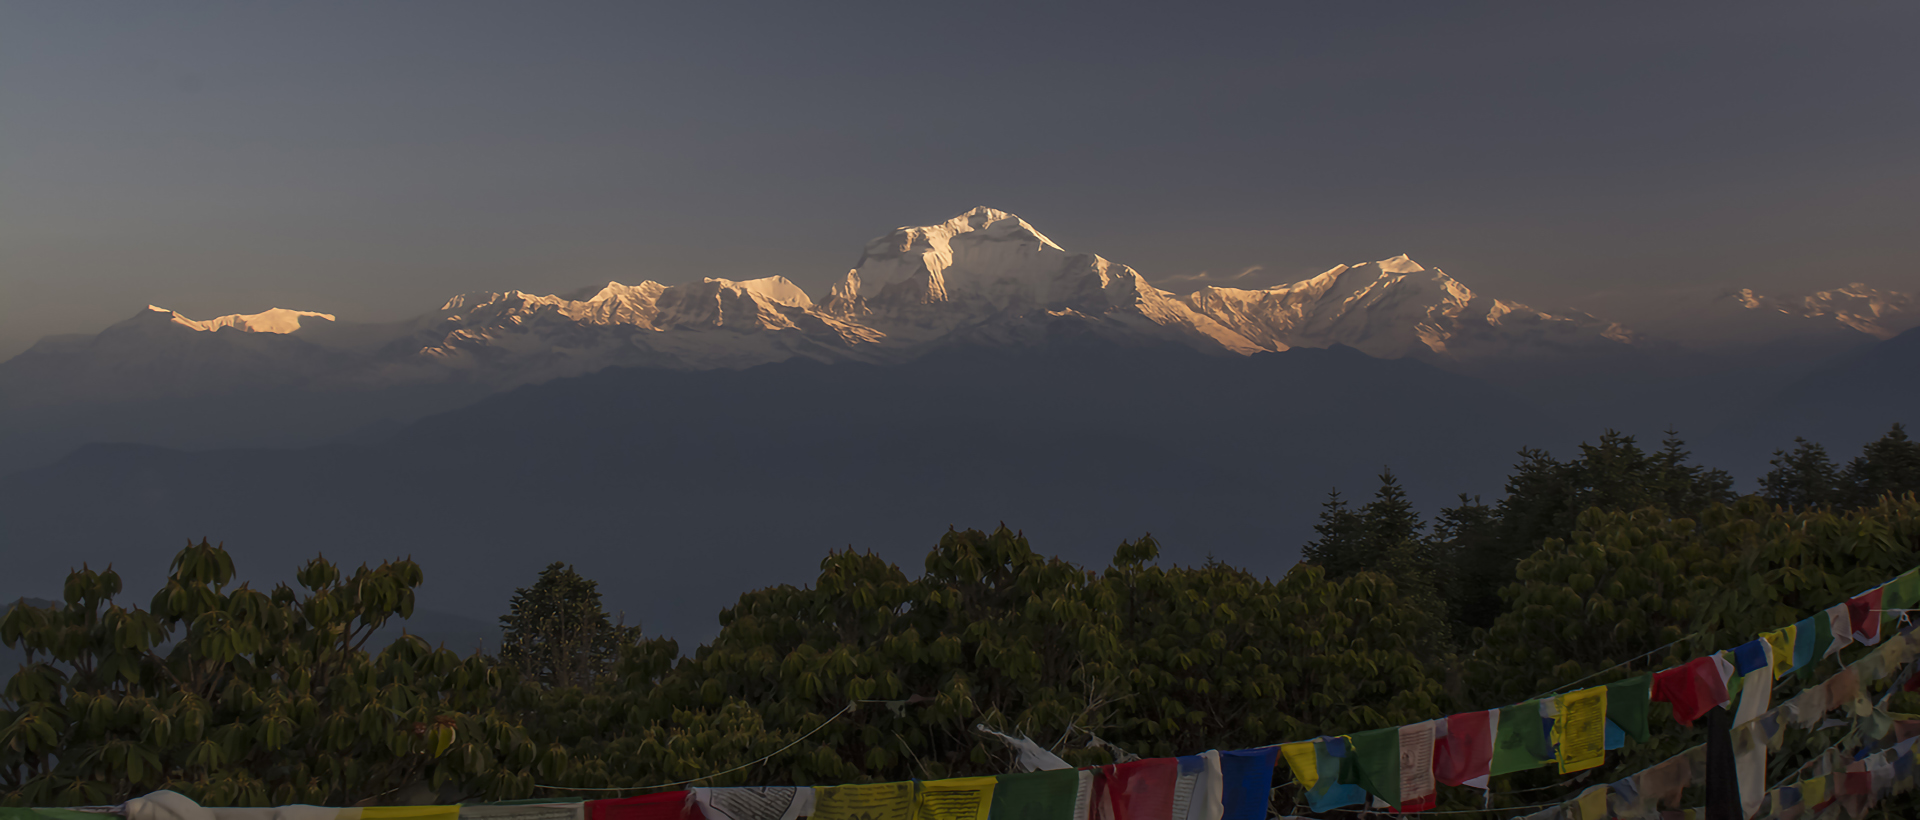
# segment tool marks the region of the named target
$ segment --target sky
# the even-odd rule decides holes
[[[1847,284],[1920,288],[1909,250],[1920,206],[1920,71],[1911,54],[1920,7],[1912,4],[1437,4],[1028,4],[214,3],[120,5],[0,2],[0,358],[52,333],[95,332],[154,303],[198,318],[278,307],[325,311],[352,322],[403,319],[471,290],[564,291],[600,282],[784,275],[815,293],[856,263],[865,241],[898,225],[938,222],[979,204],[1016,212],[1070,250],[1098,252],[1175,291],[1223,280],[1255,288],[1301,279],[1332,266],[1406,253],[1482,291],[1544,307],[1602,305],[1618,320],[1675,292],[1746,286],[1782,292]]]

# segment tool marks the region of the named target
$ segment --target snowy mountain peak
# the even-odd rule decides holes
[[[1391,258],[1374,263],[1382,272],[1387,273],[1405,274],[1422,272],[1426,269],[1412,260],[1405,253]]]
[[[231,328],[244,332],[290,334],[301,329],[303,319],[317,319],[334,323],[335,317],[331,314],[275,308],[253,314],[232,314],[205,320],[193,320],[171,310],[150,304],[131,321],[139,322],[152,318],[164,317],[169,324],[201,332],[213,332],[225,328]]]
[[[1729,295],[1744,308],[1809,319],[1829,318],[1857,331],[1882,339],[1888,339],[1920,323],[1920,300],[1913,295],[1897,291],[1875,289],[1862,283],[1851,283],[1845,287],[1813,292],[1798,296],[1771,297],[1743,287]]]
[[[1205,287],[1187,296],[1188,304],[1267,350],[1346,345],[1383,358],[1425,353],[1457,357],[1514,352],[1544,342],[1559,346],[1629,343],[1631,332],[1585,315],[1555,316],[1519,303],[1480,296],[1438,268],[1428,269],[1402,255],[1364,265],[1339,265],[1309,279],[1259,290]]]
[[[1005,291],[1032,290],[1056,271],[1065,253],[1061,247],[1014,214],[982,206],[935,225],[901,227],[869,242],[855,270],[859,277],[859,295],[870,300],[903,283],[912,293],[894,295],[894,301],[916,302],[945,301],[967,295],[1009,295]]]

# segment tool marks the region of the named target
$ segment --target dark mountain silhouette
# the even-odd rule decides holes
[[[1768,400],[1756,403],[1751,413],[1730,426],[1729,439],[1750,442],[1749,464],[1729,464],[1757,476],[1766,470],[1766,454],[1775,449],[1791,449],[1794,437],[1801,436],[1824,445],[1828,452],[1843,460],[1858,452],[1863,445],[1883,435],[1897,421],[1912,427],[1920,417],[1920,328],[1914,328],[1872,345],[1836,356],[1803,377],[1778,388]]]
[[[564,559],[600,583],[610,608],[653,631],[699,640],[715,631],[715,612],[746,589],[807,579],[828,550],[851,547],[909,560],[947,527],[1020,526],[1044,549],[1089,562],[1104,560],[1119,541],[1152,532],[1173,561],[1198,563],[1209,555],[1277,577],[1291,566],[1329,487],[1364,495],[1389,463],[1415,497],[1443,501],[1462,491],[1495,494],[1519,446],[1567,447],[1579,439],[1495,387],[1414,361],[1375,359],[1342,347],[1225,358],[1188,350],[1057,343],[1039,351],[947,350],[902,367],[791,361],[738,371],[612,370],[525,387],[411,424],[379,440],[287,450],[243,449],[189,452],[139,445],[90,445],[49,466],[0,478],[0,535],[12,562],[0,595],[50,587],[72,564],[115,562],[138,601],[185,540],[208,537],[234,550],[243,575],[261,584],[289,578],[297,563],[320,553],[347,565],[411,554],[428,572],[421,605],[489,621],[545,564]]]

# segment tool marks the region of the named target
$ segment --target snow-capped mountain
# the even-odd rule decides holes
[[[954,337],[971,341],[1015,340],[1043,333],[1048,326],[1075,325],[1080,330],[1119,340],[1138,338],[1180,341],[1200,348],[1244,354],[1258,351],[1247,340],[1186,306],[1171,294],[1153,287],[1136,271],[1093,254],[1071,254],[1014,214],[982,206],[938,225],[901,228],[869,242],[858,265],[832,287],[822,311],[875,328],[894,344],[919,345]]]
[[[935,225],[901,227],[868,243],[858,263],[818,301],[782,275],[742,281],[711,278],[680,284],[611,282],[563,294],[485,291],[460,294],[408,321],[360,325],[320,312],[279,309],[198,321],[153,306],[95,336],[48,339],[0,368],[0,386],[33,381],[12,393],[48,400],[206,394],[265,384],[314,390],[379,389],[411,384],[467,384],[499,389],[619,365],[695,370],[747,367],[799,357],[823,361],[902,362],[949,345],[1028,347],[1060,338],[1095,338],[1125,345],[1175,343],[1222,356],[1346,344],[1378,357],[1422,356],[1458,360],[1582,346],[1632,344],[1632,332],[1581,313],[1548,314],[1513,302],[1480,296],[1437,269],[1427,269],[1403,256],[1363,265],[1341,265],[1303,282],[1260,290],[1207,287],[1183,297],[1155,287],[1137,271],[1094,254],[1069,252],[1018,216],[982,206]]]
[[[1920,300],[1907,293],[1871,288],[1862,283],[1852,283],[1845,287],[1794,296],[1765,296],[1745,287],[1734,292],[1728,297],[1747,310],[1805,319],[1828,319],[1878,339],[1885,340],[1920,324]]]
[[[1421,352],[1456,358],[1549,351],[1577,347],[1631,344],[1636,338],[1630,330],[1579,312],[1545,313],[1519,303],[1478,295],[1439,269],[1426,269],[1404,255],[1364,265],[1341,265],[1301,282],[1257,290],[1205,286],[1187,297],[1188,304],[1266,350],[1347,345],[1377,357],[1393,358]]]

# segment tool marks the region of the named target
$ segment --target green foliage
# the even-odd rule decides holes
[[[0,800],[13,804],[98,804],[168,787],[210,804],[348,803],[411,789],[489,800],[531,796],[537,784],[596,788],[646,786],[692,780],[711,785],[807,784],[936,778],[1008,771],[1012,753],[975,726],[1028,735],[1078,765],[1108,763],[1112,746],[1143,756],[1165,756],[1391,726],[1622,678],[1748,640],[1920,564],[1920,500],[1884,492],[1854,507],[1813,501],[1826,486],[1849,497],[1920,480],[1920,449],[1897,427],[1841,472],[1815,444],[1777,455],[1765,496],[1731,499],[1727,474],[1692,464],[1677,438],[1651,454],[1611,432],[1567,463],[1527,450],[1496,504],[1464,497],[1426,523],[1389,471],[1364,506],[1330,497],[1304,562],[1277,580],[1211,561],[1200,567],[1161,566],[1153,537],[1120,544],[1107,566],[1092,570],[1039,554],[1017,531],[948,531],[913,575],[869,553],[830,553],[812,584],[752,590],[720,614],[720,635],[684,657],[677,644],[609,621],[594,583],[558,562],[514,596],[500,662],[432,650],[412,637],[370,654],[364,645],[376,628],[410,613],[422,570],[406,560],[343,574],[322,559],[299,571],[300,590],[237,587],[228,554],[203,542],[182,551],[148,610],[118,605],[119,576],[83,568],[69,576],[62,604],[16,606],[0,618],[0,640],[28,654],[0,697]],[[1669,756],[1699,738],[1671,726],[1611,757],[1603,780]],[[1555,778],[1545,770],[1509,776],[1503,788],[1552,787]]]
[[[177,554],[165,583],[146,610],[117,603],[123,584],[116,572],[82,569],[69,575],[60,607],[15,606],[0,623],[0,642],[25,650],[28,662],[11,678],[0,700],[0,798],[12,805],[106,804],[166,787],[211,805],[347,804],[420,781],[455,791],[514,796],[529,794],[536,751],[525,732],[495,709],[501,676],[478,656],[464,659],[404,636],[374,656],[363,650],[368,637],[391,618],[409,616],[422,570],[408,560],[361,568],[348,577],[322,558],[310,562],[296,574],[304,593],[282,586],[269,593],[231,584],[236,570],[227,552],[204,541]]]
[[[532,588],[517,588],[509,603],[509,614],[500,618],[503,634],[500,661],[518,671],[523,678],[556,687],[586,686],[609,672],[621,648],[641,639],[640,628],[613,623],[601,606],[597,583],[583,577],[564,562],[554,562],[541,572]]]
[[[1710,505],[1732,501],[1732,478],[1723,471],[1690,464],[1683,442],[1670,430],[1661,450],[1650,454],[1642,451],[1631,436],[1608,430],[1593,444],[1581,444],[1579,457],[1565,463],[1540,450],[1524,450],[1506,486],[1507,495],[1493,509],[1491,517],[1474,510],[1457,508],[1442,516],[1468,523],[1447,551],[1461,567],[1453,608],[1462,631],[1489,627],[1506,608],[1497,591],[1514,578],[1518,562],[1552,538],[1567,539],[1580,515],[1590,509],[1635,510],[1649,507],[1682,516],[1692,515]]]
[[[1464,666],[1468,687],[1480,708],[1518,702],[1574,684],[1592,686],[1672,666],[1787,626],[1920,564],[1920,501],[1909,495],[1852,511],[1776,507],[1756,497],[1707,508],[1697,519],[1677,518],[1652,507],[1631,511],[1589,509],[1566,540],[1552,539],[1519,564],[1516,581],[1501,591],[1511,604]],[[1632,744],[1595,778],[1604,781],[1637,770],[1700,742],[1700,730],[1686,731],[1670,721],[1659,721],[1652,744]],[[1808,681],[1817,684],[1839,668],[1829,659],[1776,686],[1772,702],[1784,702]],[[1830,732],[1814,740],[1795,729],[1796,748],[1816,750],[1837,739]]]
[[[1444,593],[1455,584],[1453,546],[1441,538],[1428,536],[1427,528],[1390,469],[1379,475],[1380,485],[1373,500],[1356,510],[1349,508],[1336,490],[1331,492],[1314,530],[1320,537],[1302,548],[1303,561],[1322,568],[1329,579],[1340,580],[1365,572],[1380,573],[1393,581],[1404,600],[1420,612],[1424,622],[1409,638],[1423,659],[1435,662],[1453,649],[1453,631],[1449,625],[1449,607]],[[1446,519],[1449,526],[1456,524],[1456,517]]]
[[[1773,468],[1761,481],[1761,496],[1775,505],[1809,507],[1830,505],[1853,506],[1873,505],[1882,497],[1920,491],[1920,442],[1911,441],[1901,424],[1895,423],[1887,434],[1865,446],[1860,456],[1854,459],[1843,469],[1836,465],[1821,445],[1796,437],[1793,452],[1775,451],[1771,464]]]
[[[1887,434],[1865,446],[1861,455],[1847,465],[1843,480],[1849,490],[1848,503],[1856,505],[1870,504],[1882,496],[1920,491],[1920,442],[1914,442],[1907,435],[1902,424],[1895,423]]]
[[[764,766],[714,779],[713,784],[821,783],[941,777],[1007,771],[1010,752],[972,729],[977,723],[1028,734],[1080,764],[1108,762],[1107,753],[1085,747],[1093,734],[1140,755],[1172,755],[1210,746],[1261,745],[1272,739],[1389,725],[1439,710],[1441,687],[1403,637],[1420,616],[1382,575],[1366,573],[1332,583],[1310,566],[1273,582],[1218,563],[1190,569],[1153,566],[1159,550],[1150,537],[1119,546],[1111,566],[1098,574],[1035,553],[1025,538],[1003,527],[993,532],[949,532],[932,551],[918,579],[868,553],[830,554],[812,588],[784,586],[751,592],[722,614],[722,634],[661,676],[655,664],[631,682],[567,704],[594,713],[602,734],[572,740],[578,756],[593,761],[574,769],[568,785],[599,786],[664,782],[709,774],[776,752],[855,701],[855,709]]]
[[[1761,496],[1771,503],[1784,506],[1816,507],[1842,503],[1850,497],[1852,488],[1843,480],[1839,469],[1821,445],[1796,437],[1794,450],[1790,452],[1776,450],[1770,463],[1773,468],[1761,480]]]

